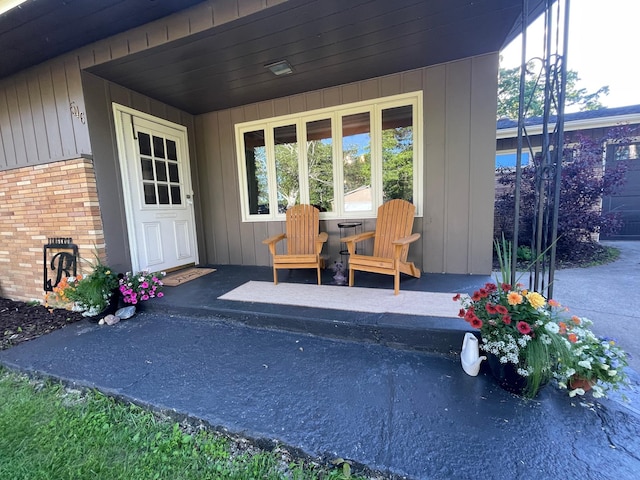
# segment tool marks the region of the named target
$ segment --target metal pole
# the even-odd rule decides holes
[[[516,175],[514,195],[515,208],[514,211],[514,223],[512,245],[512,259],[510,284],[515,285],[516,280],[517,256],[519,229],[521,186],[521,178],[522,174],[521,170],[524,127],[524,105],[525,89],[526,67],[526,49],[527,37],[526,33],[528,20],[528,0],[522,0],[522,29],[521,64],[519,88],[518,119],[517,145],[516,168]]]
[[[557,123],[557,143],[556,148],[555,183],[553,206],[550,261],[548,289],[548,298],[553,298],[553,285],[555,270],[556,250],[559,208],[561,184],[563,152],[564,138],[564,113],[566,94],[567,61],[569,26],[570,0],[565,0],[563,50],[559,91]]]

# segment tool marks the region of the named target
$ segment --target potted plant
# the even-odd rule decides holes
[[[526,397],[534,397],[542,386],[552,379],[555,367],[561,359],[565,361],[569,356],[569,345],[561,334],[556,318],[560,305],[552,300],[547,301],[540,293],[526,290],[522,284],[512,285],[508,283],[510,277],[511,251],[510,244],[503,239],[501,246],[496,240],[495,245],[500,262],[502,278],[495,283],[487,283],[470,297],[457,294],[453,300],[461,302],[460,316],[481,332],[480,348],[487,353],[487,360],[492,373],[503,388]]]
[[[63,277],[59,283],[53,290],[53,298],[47,297],[47,303],[72,303],[72,310],[82,312],[84,316],[95,316],[106,311],[111,305],[113,298],[118,286],[118,276],[109,266],[104,265],[97,256],[96,261],[92,266],[92,271],[87,275],[78,275],[74,277]],[[114,302],[113,307],[117,306]]]
[[[124,303],[139,306],[141,302],[147,301],[153,298],[161,298],[165,295],[162,291],[163,287],[163,283],[161,279],[166,275],[165,272],[154,272],[152,273],[143,271],[134,273],[130,272],[125,273],[119,281],[119,290]]]
[[[628,365],[627,355],[617,344],[613,339],[601,338],[595,335],[589,327],[594,323],[587,318],[574,316],[568,321],[559,323],[560,333],[566,338],[570,348],[571,355],[559,364],[555,377],[558,381],[558,386],[568,390],[569,396],[583,395],[591,389],[593,397],[598,398],[606,396],[608,391],[617,390],[622,386],[629,383],[625,369]]]

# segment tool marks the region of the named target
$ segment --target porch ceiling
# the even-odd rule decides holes
[[[516,35],[523,2],[510,0],[290,0],[278,5],[209,30],[147,50],[89,68],[89,72],[193,114],[197,114],[333,86],[500,50],[506,40]],[[78,24],[82,27],[68,43],[87,44],[84,37],[98,21],[105,25],[136,17],[134,23],[143,24],[154,18],[140,16],[139,4],[167,4],[168,9],[186,8],[197,2],[181,0],[167,2],[110,0],[111,9],[94,8]],[[36,29],[61,34],[74,28],[52,9],[45,17],[25,23],[21,31]],[[22,10],[29,11],[37,6],[96,5],[105,2],[30,0]],[[263,67],[267,64],[284,59],[288,60],[295,72],[291,75],[276,77]],[[34,38],[23,35],[21,49],[49,47],[38,35]],[[5,16],[0,17],[0,51],[5,51],[9,32]],[[538,15],[543,0],[530,0],[531,18]],[[0,75],[12,72],[3,60]],[[102,29],[100,34],[103,38],[110,33]],[[10,64],[21,64],[14,57]]]

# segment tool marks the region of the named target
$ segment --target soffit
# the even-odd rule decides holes
[[[334,86],[496,51],[518,31],[522,2],[510,0],[290,0],[245,17],[193,35],[89,68],[89,72],[190,113],[198,114]],[[186,7],[198,2],[137,0],[96,2],[33,0],[24,6],[31,8],[36,4],[46,5],[107,3],[111,9],[85,14],[82,32],[95,40],[95,35],[108,36],[109,28],[99,29],[95,23],[110,24],[109,19],[135,17],[135,23],[144,18],[134,13],[121,10],[128,5],[168,4],[168,8]],[[287,58],[295,73],[282,77],[275,77],[263,65]],[[58,41],[60,51],[86,39],[79,33],[67,42]],[[24,37],[22,51],[31,51],[38,45],[50,45]],[[4,49],[6,32],[3,15],[0,19],[0,48]],[[60,27],[44,22],[37,30],[60,32]],[[33,20],[24,24],[20,31],[33,30],[38,24]],[[50,10],[47,17],[52,22],[56,15]],[[10,64],[20,63],[13,56]],[[539,6],[540,0],[528,3]]]

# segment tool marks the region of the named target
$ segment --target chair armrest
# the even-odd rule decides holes
[[[365,232],[346,237],[340,239],[341,243],[345,243],[348,249],[349,255],[354,255],[356,252],[356,243],[371,238],[375,236],[375,231],[368,231],[370,232]]]
[[[392,244],[397,245],[406,245],[414,242],[420,238],[420,234],[418,233],[413,233],[412,235],[393,241]]]
[[[321,232],[316,238],[316,242],[320,242],[325,243],[328,239],[328,233],[326,232]]]
[[[263,240],[262,243],[267,245],[272,244],[274,244],[286,238],[286,234],[285,233],[281,233],[268,238]]]
[[[262,241],[262,243],[268,245],[271,255],[274,256],[276,255],[276,243],[286,238],[286,234],[284,233],[280,233],[282,234],[275,235],[266,239]]]
[[[344,244],[353,243],[357,243],[372,237],[375,236],[375,231],[371,231],[369,232],[365,232],[345,237],[340,239],[341,243],[346,243]]]

